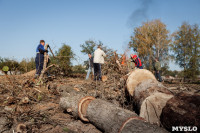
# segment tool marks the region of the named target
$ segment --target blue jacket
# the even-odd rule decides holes
[[[47,51],[45,50],[43,45],[41,44],[40,43],[36,49],[36,53],[45,54],[43,53]]]

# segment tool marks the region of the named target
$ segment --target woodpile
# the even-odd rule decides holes
[[[66,96],[61,98],[60,101],[60,107],[70,113],[76,118],[78,117],[82,120],[93,124],[104,132],[109,133],[125,133],[144,132],[159,133],[163,133],[168,132],[156,125],[151,124],[147,122],[142,118],[140,117],[135,113],[131,111],[118,107],[115,105],[109,102],[99,99],[95,99],[94,97],[88,96],[82,93],[70,93]]]
[[[139,116],[143,118],[147,121],[153,124],[163,125],[164,127],[170,131],[171,131],[172,126],[186,126],[184,125],[192,126],[196,126],[200,125],[199,123],[199,119],[200,105],[199,107],[200,100],[200,96],[198,95],[186,95],[188,94],[175,95],[167,88],[157,81],[155,80],[154,76],[150,71],[143,69],[138,70],[138,69],[130,73],[127,79],[126,86],[127,84],[127,90],[129,94],[133,99],[135,106],[139,111]]]

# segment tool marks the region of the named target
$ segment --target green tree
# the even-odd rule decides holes
[[[72,67],[72,68],[73,73],[78,73],[82,74],[86,73],[85,68],[83,65],[76,65]]]
[[[56,53],[56,61],[55,60],[55,59],[51,62],[56,62],[56,63],[54,64],[58,64],[60,68],[64,74],[65,75],[67,75],[72,72],[72,64],[71,62],[74,57],[74,54],[70,46],[65,44],[63,44],[63,45]]]
[[[153,70],[153,60],[157,57],[159,58],[162,64],[168,65],[169,56],[168,52],[169,50],[170,38],[169,31],[166,29],[166,25],[159,20],[154,20],[152,21],[143,23],[143,25],[134,29],[134,34],[135,35],[131,36],[131,40],[129,43],[129,47],[133,49],[134,51],[138,53],[138,55],[141,59],[145,67],[150,70]]]
[[[90,54],[94,52],[96,50],[94,49],[97,44],[92,40],[88,40],[86,41],[85,42],[85,43],[80,45],[81,49],[82,48],[81,52],[85,54]]]
[[[173,34],[174,40],[173,38],[172,50],[174,53],[174,55],[176,63],[178,63],[181,68],[184,68],[184,77],[191,78],[195,79],[196,77],[199,73],[199,62],[200,54],[199,56],[200,50],[200,31],[198,25],[189,25],[188,23],[184,22],[178,29],[178,31]]]
[[[23,72],[28,72],[35,69],[35,59],[33,58],[29,59],[23,59],[20,63],[20,71]]]
[[[18,62],[16,60],[7,58],[0,58],[0,69],[2,70],[4,66],[8,66],[9,68],[10,74],[16,74],[16,72],[20,71],[20,66]],[[11,73],[12,72],[14,73]]]

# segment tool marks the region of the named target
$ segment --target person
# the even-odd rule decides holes
[[[138,55],[135,55],[131,54],[131,58],[132,62],[136,63],[135,64],[135,67],[140,69],[144,69],[143,68],[141,61],[137,56]]]
[[[40,40],[40,44],[37,46],[36,51],[36,59],[35,57],[36,71],[35,78],[36,78],[40,75],[43,68],[44,60],[44,53],[49,51],[44,49],[45,43],[45,41],[44,40]]]
[[[155,62],[154,66],[155,74],[156,79],[160,82],[162,82],[162,79],[160,74],[161,66],[161,65],[158,58],[155,58]]]
[[[86,77],[86,81],[88,79],[91,72],[91,70],[94,76],[94,71],[93,58],[91,54],[90,53],[88,54],[89,60],[89,66],[88,71]]]
[[[93,58],[94,66],[94,80],[102,80],[101,73],[101,64],[104,64],[104,57],[106,57],[106,55],[102,49],[101,50],[101,45],[98,45],[98,46],[94,53],[94,60]]]

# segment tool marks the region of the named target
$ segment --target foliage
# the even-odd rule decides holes
[[[85,54],[90,54],[94,53],[95,49],[94,49],[97,44],[95,44],[97,43],[92,40],[88,40],[86,41],[85,42],[85,43],[80,45],[81,49],[82,48],[81,52]]]
[[[168,55],[170,41],[169,32],[166,28],[166,25],[159,20],[154,20],[149,22],[143,23],[143,25],[134,29],[134,36],[131,36],[131,40],[129,44],[129,47],[133,49],[136,53],[137,52],[139,57],[142,61],[145,67],[150,70],[153,70],[153,62],[156,56],[157,57],[158,57],[161,62],[161,64],[163,64],[167,65],[168,63],[169,57],[169,53]]]
[[[69,45],[63,44],[63,46],[57,51],[55,56],[57,57],[55,58],[51,57],[51,63],[55,63],[55,64],[59,65],[60,68],[64,74],[65,75],[67,75],[72,72],[72,64],[71,62],[74,57],[74,54]]]
[[[0,69],[2,70],[4,66],[8,66],[10,73],[11,71],[15,73],[14,74],[18,71],[20,71],[20,66],[18,62],[16,60],[7,58],[0,58]]]
[[[73,74],[74,73],[79,73],[83,74],[86,73],[85,68],[83,65],[76,65],[72,67]]]
[[[195,79],[199,73],[199,68],[200,54],[200,30],[198,26],[199,25],[189,25],[188,23],[184,22],[178,30],[178,31],[173,34],[173,43],[171,46],[174,53],[174,55],[176,63],[178,63],[181,68],[184,68],[184,77],[191,78]]]
[[[33,58],[29,59],[23,59],[20,63],[20,71],[23,72],[28,72],[35,69],[35,59]]]
[[[9,71],[9,67],[8,66],[4,66],[2,69],[2,71],[7,72]]]

